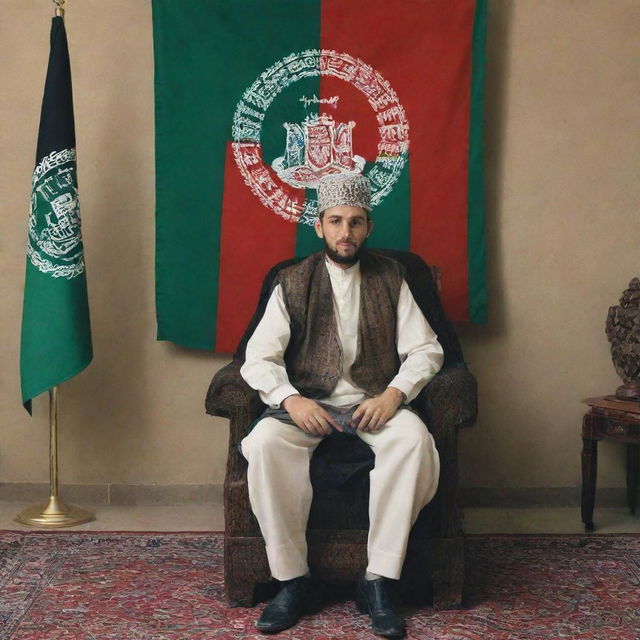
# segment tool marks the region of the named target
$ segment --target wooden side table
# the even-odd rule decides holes
[[[627,444],[627,498],[631,513],[635,514],[638,477],[638,467],[640,444],[640,402],[619,400],[614,396],[604,396],[583,400],[590,408],[583,420],[582,435],[583,440],[582,459],[582,518],[586,531],[594,531],[593,516],[597,469],[597,449],[598,441],[606,438]]]

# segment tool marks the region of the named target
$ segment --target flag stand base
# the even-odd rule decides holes
[[[58,494],[57,431],[58,386],[56,385],[49,391],[50,399],[50,495],[48,503],[44,506],[36,505],[23,510],[16,518],[17,522],[31,526],[50,528],[68,527],[95,520],[94,514],[74,506],[67,505]]]
[[[74,506],[67,505],[62,499],[56,496],[51,496],[47,505],[44,506],[38,505],[27,508],[18,514],[16,521],[26,525],[49,528],[53,528],[73,526],[94,520],[95,518],[94,514]]]

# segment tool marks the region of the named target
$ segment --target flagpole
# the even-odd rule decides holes
[[[59,497],[58,486],[58,469],[57,422],[59,385],[55,385],[49,390],[50,412],[50,441],[49,445],[50,481],[50,495],[48,503],[43,506],[38,505],[27,508],[17,515],[16,520],[26,525],[50,528],[73,526],[96,519],[94,514],[74,506],[68,505]],[[52,0],[54,6],[54,18],[60,17],[64,21],[64,8],[65,0]]]
[[[27,525],[50,528],[73,526],[87,522],[95,519],[94,514],[74,506],[66,504],[63,499],[59,497],[58,488],[57,424],[58,396],[59,388],[57,384],[49,391],[50,405],[50,450],[49,454],[50,466],[50,495],[48,503],[44,506],[38,505],[30,507],[22,511],[17,517],[17,521]]]

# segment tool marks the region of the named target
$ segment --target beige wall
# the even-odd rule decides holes
[[[495,0],[490,3],[487,82],[486,147],[490,305],[489,325],[460,330],[470,367],[480,380],[479,424],[461,436],[461,470],[464,487],[576,487],[579,483],[581,398],[613,391],[618,384],[603,329],[607,311],[634,275],[640,275],[637,112],[640,3],[635,0]],[[75,94],[80,186],[95,356],[90,368],[62,387],[60,419],[61,480],[66,483],[194,484],[222,483],[227,443],[227,422],[204,416],[203,399],[211,376],[228,358],[184,350],[155,340],[154,264],[153,65],[150,3],[142,0],[68,0],[67,18]],[[48,45],[49,3],[44,0],[1,0],[0,25],[1,241],[0,483],[39,482],[48,480],[48,403],[45,394],[35,401],[33,420],[20,407],[18,360],[28,198]],[[622,486],[623,451],[614,445],[602,445],[598,486]]]

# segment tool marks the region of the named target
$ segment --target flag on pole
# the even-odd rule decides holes
[[[316,184],[324,174],[362,171],[372,182],[375,227],[368,246],[414,251],[441,270],[443,303],[452,321],[486,321],[486,296],[482,148],[482,94],[485,58],[486,0],[274,0],[153,0],[156,125],[156,295],[159,338],[189,347],[233,351],[255,307],[262,278],[272,264],[293,256],[304,256],[321,248],[312,226],[316,213]]]
[[[92,359],[92,347],[84,260],[80,224],[76,168],[75,134],[69,54],[63,17],[53,17],[50,38],[50,52],[41,113],[30,207],[21,343],[21,380],[23,405],[30,411],[32,398],[69,379],[84,369]]]

